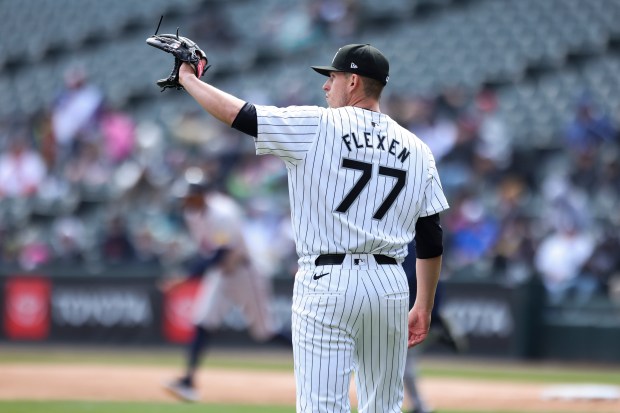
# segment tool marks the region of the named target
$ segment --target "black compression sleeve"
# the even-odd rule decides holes
[[[416,224],[416,233],[415,237],[416,247],[416,258],[427,259],[437,257],[443,254],[443,231],[440,222],[439,214],[435,214],[433,215],[419,218]]]
[[[257,137],[257,116],[256,109],[254,105],[248,102],[247,101],[237,115],[231,126],[236,129],[253,137]]]

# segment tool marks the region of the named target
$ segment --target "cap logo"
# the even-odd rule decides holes
[[[351,69],[356,69],[359,67],[354,63],[352,62],[350,66]]]

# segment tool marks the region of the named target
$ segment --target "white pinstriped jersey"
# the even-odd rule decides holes
[[[300,106],[284,108],[257,105],[258,131],[256,142],[256,154],[274,154],[284,161],[288,170],[289,192],[297,251],[301,263],[316,255],[330,253],[364,253],[383,254],[403,260],[407,253],[407,245],[415,237],[415,224],[418,218],[435,214],[448,208],[435,165],[435,160],[428,146],[385,114],[351,106],[333,109],[310,106]]]

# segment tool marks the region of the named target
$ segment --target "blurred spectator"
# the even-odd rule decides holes
[[[595,247],[594,239],[580,228],[574,220],[564,216],[564,220],[558,223],[555,229],[543,239],[535,255],[535,266],[540,276],[548,294],[550,304],[558,304],[563,302],[573,292],[577,301],[581,303],[587,302],[597,289],[597,282],[591,277],[581,275],[581,269],[590,257]]]
[[[563,168],[553,168],[543,178],[542,184],[540,190],[543,203],[539,217],[546,226],[551,227],[557,227],[565,224],[566,221],[574,221],[576,225],[582,228],[591,228],[593,219],[590,199],[585,189],[573,183],[568,174]]]
[[[597,241],[592,253],[584,264],[581,270],[581,277],[588,279],[597,286],[595,293],[601,293],[605,295],[611,295],[610,287],[612,279],[620,274],[620,236],[616,228],[606,226]]]
[[[476,98],[478,129],[478,141],[475,146],[479,172],[488,173],[492,173],[498,170],[504,170],[510,165],[512,158],[512,138],[507,127],[498,110],[499,103],[495,92],[489,89],[485,89],[480,92]]]
[[[170,128],[175,138],[180,142],[190,145],[210,145],[216,140],[220,131],[218,124],[204,115],[204,111],[197,109],[191,109],[183,112],[171,120]],[[221,145],[226,143],[224,139],[223,142],[216,142],[215,145]]]
[[[226,184],[228,192],[236,198],[246,201],[258,197],[272,198],[271,200],[286,198],[287,193],[283,193],[283,188],[286,188],[286,171],[281,162],[275,156],[264,156],[257,160],[255,156],[246,156],[242,160],[238,161],[236,167],[232,169]],[[284,206],[284,207],[287,211],[289,207]]]
[[[512,283],[518,283],[526,281],[533,273],[534,267],[533,262],[533,258],[535,254],[535,247],[534,238],[531,229],[533,224],[531,219],[521,215],[517,215],[503,223],[497,244],[494,249],[493,274],[496,278],[504,279]]]
[[[457,140],[457,129],[454,120],[446,117],[439,117],[434,100],[426,99],[424,100],[418,100],[418,104],[419,112],[415,119],[409,125],[409,129],[424,141],[428,145],[435,157],[438,163],[449,153],[453,150]]]
[[[190,23],[191,38],[200,44],[216,44],[219,46],[230,48],[235,46],[238,41],[239,36],[234,29],[235,25],[230,22],[227,15],[224,11],[221,3],[217,2],[209,2],[208,7],[203,7],[192,14],[192,20]]]
[[[436,107],[437,117],[441,119],[448,119],[454,121],[458,119],[466,113],[468,105],[470,101],[469,97],[464,89],[459,87],[449,87],[442,90],[438,95],[436,99]]]
[[[74,66],[66,70],[64,77],[64,88],[60,92],[52,106],[51,111],[52,126],[57,146],[57,162],[64,162],[73,152],[75,143],[79,136],[88,139],[93,139],[97,129],[96,118],[97,113],[103,101],[103,94],[97,87],[89,83],[85,69],[79,66]]]
[[[525,183],[520,176],[509,176],[504,178],[498,188],[495,197],[497,203],[493,205],[493,210],[497,216],[500,226],[497,243],[494,248],[493,272],[494,276],[503,278],[512,282],[523,282],[533,273],[533,257],[535,252],[534,235],[531,228],[533,224],[531,219],[526,215],[530,207],[529,196]]]
[[[17,259],[19,246],[17,243],[16,230],[7,226],[1,226],[5,223],[0,220],[0,264],[17,264]]]
[[[57,153],[56,142],[52,125],[52,115],[49,108],[44,108],[33,117],[32,121],[34,138],[36,146],[40,148],[40,152],[43,159],[48,170],[53,171],[56,164]]]
[[[472,265],[485,265],[485,261],[489,260],[499,234],[499,227],[497,221],[486,209],[482,202],[471,194],[462,194],[456,201],[452,201],[451,213],[446,216],[445,225],[449,236],[446,251],[450,251],[449,258],[446,263],[448,268],[454,270],[463,268]]]
[[[586,94],[579,99],[576,105],[574,116],[567,126],[564,131],[564,140],[570,150],[578,156],[594,151],[601,143],[611,141],[617,138],[618,131],[607,115],[603,113],[592,98]]]
[[[600,156],[600,165],[601,169],[599,175],[599,180],[597,184],[604,188],[606,188],[616,195],[620,195],[620,147],[616,145],[616,146],[603,147]]]
[[[586,187],[590,196],[590,202],[595,214],[605,222],[601,226],[607,228],[618,228],[620,225],[620,214],[616,214],[617,206],[620,202],[620,162],[619,155],[620,151],[618,147],[604,147],[599,157],[599,162],[596,169],[598,173],[594,177],[595,181]]]
[[[584,152],[580,154],[580,156],[572,160],[571,165],[572,167],[569,173],[572,184],[585,190],[591,193],[597,190],[600,177],[600,171],[599,169],[600,165],[598,153],[594,151],[589,152]]]
[[[52,259],[53,254],[48,243],[44,241],[45,238],[42,233],[43,232],[40,228],[34,227],[30,227],[16,234],[18,239],[18,260],[20,267],[26,270],[32,270],[42,265],[49,263]]]
[[[137,262],[144,264],[159,264],[160,260],[159,256],[160,252],[160,247],[152,232],[148,226],[144,226],[138,229],[134,237],[135,258]]]
[[[135,248],[125,221],[120,215],[114,215],[108,222],[103,234],[102,241],[102,258],[105,262],[115,264],[133,261],[136,257]]]
[[[0,154],[0,199],[7,197],[29,197],[34,195],[38,190],[46,175],[47,169],[41,155],[30,147],[24,132],[17,132],[10,140],[8,151]]]
[[[111,180],[113,170],[102,154],[99,146],[94,142],[82,141],[77,147],[76,154],[68,162],[65,168],[65,176],[69,182],[85,189],[92,189],[107,188]]]
[[[446,155],[445,162],[454,162],[460,164],[467,164],[467,169],[471,169],[470,163],[474,160],[475,152],[475,147],[478,141],[479,125],[476,118],[472,114],[465,112],[460,115],[456,120],[457,132],[457,136],[455,144],[451,152]]]
[[[103,110],[99,122],[101,134],[103,139],[103,143],[107,157],[113,164],[117,164],[128,158],[132,153],[135,143],[135,125],[132,118],[122,111],[108,107]]]
[[[281,54],[294,53],[305,50],[312,46],[321,39],[321,32],[320,27],[312,15],[312,8],[305,3],[290,2],[285,5],[279,4],[274,8],[270,14],[269,19],[265,19],[263,26],[259,28],[258,36],[264,41],[258,43],[263,47],[262,52],[268,54],[274,51]]]
[[[322,0],[317,2],[316,0],[309,0],[308,4],[311,11],[310,13],[315,15],[316,22],[325,32],[328,37],[334,41],[346,44],[357,33],[360,22],[360,9],[358,0]]]
[[[80,263],[84,261],[85,230],[81,220],[73,216],[65,216],[57,218],[53,225],[51,245],[54,255],[54,262],[73,263]]]

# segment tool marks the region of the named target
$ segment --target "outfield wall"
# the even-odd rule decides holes
[[[107,344],[112,345],[178,345],[188,342],[192,332],[190,317],[193,299],[197,286],[196,281],[183,284],[164,294],[157,286],[162,275],[161,270],[141,267],[114,267],[89,275],[80,274],[79,269],[52,268],[48,270],[25,273],[4,268],[0,274],[0,306],[2,313],[1,341],[16,343]],[[497,281],[446,281],[442,311],[467,337],[470,347],[465,355],[506,358],[620,362],[620,308],[600,304],[589,306],[545,307],[542,287],[536,284],[506,285]],[[280,327],[290,329],[293,278],[274,278],[274,297],[271,308]],[[217,335],[215,345],[236,346],[254,345],[245,332],[246,322],[240,311],[232,311],[228,316],[221,334]],[[427,351],[441,353],[449,350],[438,345]]]

